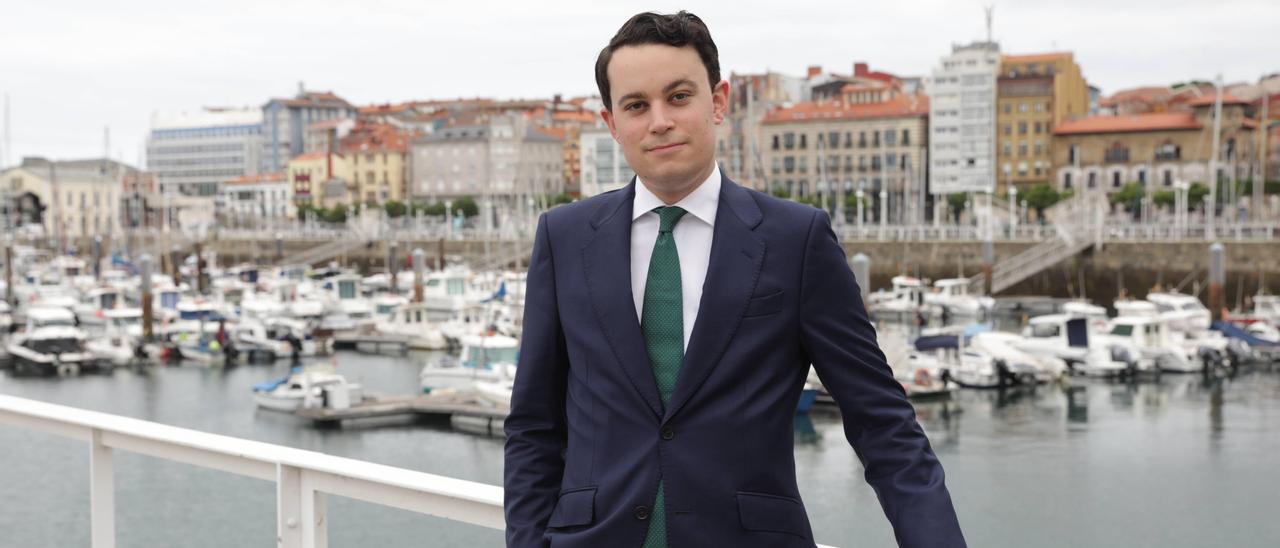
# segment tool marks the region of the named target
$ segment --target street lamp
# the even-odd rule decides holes
[[[1010,237],[1016,228],[1018,223],[1017,209],[1018,199],[1017,201],[1018,192],[1017,187],[1010,185],[1008,202],[1009,206],[1010,228]]]
[[[858,228],[861,229],[863,225],[864,192],[862,189],[858,189],[855,194],[856,196],[856,215]]]

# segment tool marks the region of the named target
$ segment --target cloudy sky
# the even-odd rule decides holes
[[[10,95],[12,148],[0,152],[0,162],[16,163],[24,154],[66,158],[103,155],[105,126],[110,128],[112,156],[132,163],[139,161],[151,114],[210,106],[259,106],[269,98],[293,95],[300,81],[309,89],[332,90],[357,104],[461,96],[528,97],[594,94],[593,63],[596,54],[626,18],[639,11],[694,11],[708,23],[717,42],[724,73],[771,70],[800,75],[810,63],[847,73],[855,60],[901,75],[925,75],[952,44],[985,37],[982,5],[996,4],[994,36],[1008,54],[1072,49],[1090,82],[1105,91],[1223,75],[1227,82],[1251,80],[1280,70],[1280,38],[1268,26],[1280,21],[1280,2],[1273,0],[1078,0],[1071,2],[1040,0],[903,0],[899,2],[833,0],[656,2],[563,0],[451,1],[395,0],[335,1],[224,0],[200,4],[169,0],[9,0],[0,9],[0,92]]]

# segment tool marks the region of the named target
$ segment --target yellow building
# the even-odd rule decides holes
[[[290,185],[295,205],[310,205],[328,208],[338,204],[353,204],[355,188],[351,181],[351,171],[348,158],[336,153],[312,152],[295,157],[287,164],[286,177]]]
[[[368,122],[361,122],[341,141],[340,152],[350,160],[350,181],[353,187],[352,203],[365,203],[382,204],[388,201],[407,201],[410,195],[408,183],[408,161],[409,143],[412,135],[398,127],[388,124]]]
[[[1005,193],[1011,183],[1023,191],[1033,185],[1047,182],[1053,178],[1053,128],[1066,121],[1083,117],[1088,114],[1088,97],[1087,84],[1070,51],[1040,54],[1002,56],[997,95],[997,118],[998,188]]]

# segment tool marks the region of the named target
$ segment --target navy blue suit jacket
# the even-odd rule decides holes
[[[635,180],[626,188],[550,210],[539,220],[528,277],[522,344],[510,414],[506,421],[505,502],[508,547],[640,548],[660,478],[664,480],[669,547],[809,547],[815,543],[796,482],[793,449],[793,416],[811,362],[840,407],[848,441],[856,452],[902,547],[964,547],[942,469],[877,344],[853,276],[825,212],[740,187],[724,177],[699,312],[669,406],[661,403],[634,305],[630,281],[630,241]]]

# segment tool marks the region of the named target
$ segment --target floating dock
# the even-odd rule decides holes
[[[407,354],[409,347],[409,337],[398,335],[376,334],[350,334],[346,335],[335,335],[334,340],[334,349],[350,349],[370,353],[383,353],[389,350],[402,355]]]
[[[509,410],[505,407],[480,400],[473,394],[461,392],[440,392],[432,394],[392,396],[370,394],[365,396],[362,402],[343,409],[325,408],[298,409],[294,415],[314,421],[318,425],[338,426],[343,421],[373,418],[405,416],[437,421],[447,420],[455,429],[483,435],[503,436],[503,424]]]

